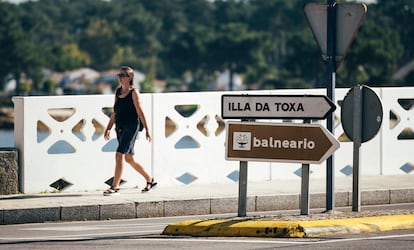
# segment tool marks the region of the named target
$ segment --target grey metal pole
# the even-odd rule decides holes
[[[302,168],[301,187],[301,199],[300,210],[301,210],[300,214],[303,215],[309,215],[309,199],[310,195],[309,190],[309,181],[310,169],[310,165],[308,164],[302,164]]]
[[[239,187],[238,208],[238,216],[240,217],[244,217],[246,216],[247,206],[247,190],[248,162],[246,161],[240,161],[239,166]],[[240,120],[243,122],[250,121],[254,121],[256,120],[252,119],[251,120],[244,118]]]
[[[238,208],[238,216],[240,217],[244,217],[246,216],[247,192],[247,170],[248,162],[246,161],[240,161],[239,172],[239,189]]]
[[[301,194],[300,198],[301,200],[300,205],[301,215],[309,215],[309,202],[310,194],[309,189],[310,169],[310,164],[302,164],[302,168],[301,185]],[[304,120],[304,123],[310,124],[310,120],[306,119],[308,120]]]
[[[353,87],[354,92],[353,101],[353,182],[352,205],[352,211],[356,211],[359,212],[361,208],[360,191],[360,156],[359,158],[362,135],[362,112],[363,96],[363,92],[360,85]]]
[[[335,104],[335,85],[336,63],[336,0],[328,0],[327,3],[328,4],[327,8],[327,63],[327,95]],[[334,197],[334,154],[327,159],[327,168],[326,203],[326,210],[329,211],[333,210],[335,202]],[[327,129],[334,135],[334,125],[335,121],[333,112],[328,116],[327,123]]]

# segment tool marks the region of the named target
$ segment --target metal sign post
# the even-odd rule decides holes
[[[362,119],[362,113],[361,109],[362,107],[361,86],[355,86],[353,89],[354,94],[353,99],[354,108],[353,121],[353,181],[353,193],[352,195],[353,199],[352,206],[352,211],[360,211],[361,207],[361,203],[360,196],[361,198],[360,187],[360,159],[359,154],[360,156],[361,139],[362,125],[361,127]]]
[[[309,204],[310,194],[309,189],[310,169],[310,165],[308,164],[302,164],[302,168],[301,173],[302,171],[301,178],[301,191],[300,214],[303,215],[309,215]],[[303,122],[309,124],[310,122],[309,118],[306,120]]]
[[[309,3],[304,6],[304,11],[316,39],[322,51],[323,57],[326,57],[326,67],[327,71],[326,75],[327,83],[327,95],[334,103],[335,99],[334,93],[337,64],[337,58],[340,66],[348,50],[367,12],[367,8],[365,4],[357,3],[353,3],[337,4],[335,0],[327,0],[327,4]],[[326,210],[331,211],[334,207],[334,159],[332,155],[327,161],[327,174],[326,197]],[[334,117],[331,113],[327,120],[327,127],[330,132],[334,134]]]
[[[248,162],[246,161],[240,161],[239,166],[239,188],[238,209],[238,216],[241,217],[245,217],[247,213],[247,172]]]
[[[327,87],[327,95],[330,100],[335,101],[335,94],[336,66],[336,61],[335,59],[336,53],[336,1],[335,0],[328,0],[327,21]],[[327,159],[327,174],[326,197],[326,210],[329,211],[333,210],[335,202],[334,197],[334,157],[333,155]],[[327,127],[330,132],[334,135],[334,116],[331,112],[328,117],[327,122]]]
[[[238,216],[241,217],[245,217],[247,214],[247,190],[248,162],[246,161],[240,161],[239,164],[239,187],[238,208]],[[249,120],[244,118],[243,117],[242,122],[245,122]]]
[[[370,88],[364,85],[360,85],[352,88],[350,90],[344,98],[341,111],[341,119],[343,128],[345,133],[350,140],[354,142],[353,147],[353,184],[352,207],[352,211],[360,211],[361,207],[360,178],[360,150],[361,144],[372,139],[379,132],[383,118],[383,110],[381,101],[378,95]]]

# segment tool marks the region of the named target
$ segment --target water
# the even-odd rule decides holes
[[[0,130],[0,148],[9,147],[14,147],[14,131],[12,130]]]
[[[14,142],[14,131],[12,130],[0,130],[0,148],[11,147],[15,147]],[[189,136],[185,136],[182,138],[176,143],[175,148],[178,149],[195,148],[199,148],[200,146],[198,142],[191,137]],[[60,154],[62,150],[66,152],[65,149],[61,149],[68,147],[67,146],[59,144],[59,143],[55,146],[58,148],[57,151],[53,149],[52,151],[60,152]],[[105,153],[107,151],[113,151],[115,146],[115,149],[116,147],[113,142],[107,145],[108,148],[104,149]],[[47,133],[39,133],[38,136],[38,140],[42,141],[43,139],[47,137]],[[94,135],[93,140],[96,140],[97,136],[98,135]],[[81,139],[81,135],[76,135]]]

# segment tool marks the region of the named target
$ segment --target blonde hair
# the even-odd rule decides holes
[[[123,71],[129,76],[130,80],[130,85],[133,86],[134,75],[134,71],[131,67],[127,66],[122,66],[121,69]]]

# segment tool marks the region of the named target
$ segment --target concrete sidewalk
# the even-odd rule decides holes
[[[148,193],[141,193],[139,189],[121,189],[121,195],[108,197],[102,195],[102,191],[75,193],[68,192],[44,194],[27,194],[0,196],[0,224],[37,223],[49,221],[73,221],[119,219],[211,214],[234,213],[237,217],[238,205],[238,183],[168,187],[163,187],[160,182],[158,188]],[[300,193],[301,185],[300,180],[275,180],[260,182],[249,182],[247,186],[247,212],[264,211],[289,210],[300,208]],[[361,205],[391,204],[414,202],[414,176],[410,175],[390,176],[361,177]],[[335,207],[346,207],[352,205],[352,177],[336,177],[335,182]],[[324,179],[314,179],[310,178],[310,208],[326,208],[325,197],[326,188]]]

